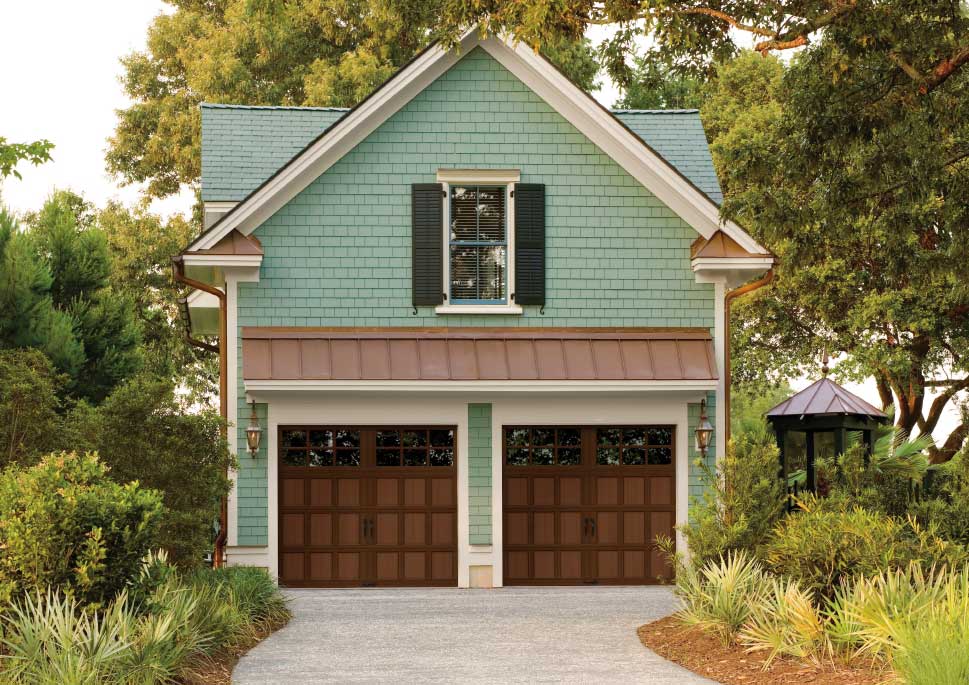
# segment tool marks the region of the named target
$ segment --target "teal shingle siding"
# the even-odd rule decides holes
[[[348,110],[336,108],[289,108],[233,106],[202,104],[202,200],[207,201],[237,201],[242,199],[345,114]],[[722,195],[697,110],[615,110],[616,117],[719,205],[722,201]]]
[[[492,543],[492,409],[491,404],[468,404],[468,455],[469,477],[469,510],[470,544],[488,545]]]
[[[694,282],[688,248],[698,234],[484,51],[476,48],[255,230],[265,252],[259,282],[238,285],[239,326],[597,326],[714,327],[713,286]],[[421,307],[412,315],[410,273],[410,184],[433,182],[438,168],[518,168],[523,182],[546,184],[547,299],[543,315],[538,306],[526,306],[523,315],[435,315],[433,307]],[[242,545],[266,544],[267,513],[260,487],[265,488],[265,460],[241,459],[240,485],[247,483],[246,495],[240,497],[239,538]],[[239,417],[247,416],[240,373]],[[244,427],[238,427],[240,444],[244,444]]]
[[[688,494],[691,508],[694,500],[701,498],[706,487],[706,477],[703,463],[710,470],[714,469],[716,461],[716,445],[715,434],[711,438],[705,461],[696,449],[695,430],[699,422],[700,410],[700,403],[690,403],[688,407],[688,429],[685,437],[688,441],[689,469]],[[707,417],[711,424],[715,422],[716,410],[716,398],[715,393],[711,392],[707,394],[706,405]]]

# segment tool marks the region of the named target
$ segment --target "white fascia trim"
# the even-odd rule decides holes
[[[720,228],[749,252],[762,253],[767,251],[738,225],[730,221],[722,222],[717,205],[644,145],[642,141],[612,116],[607,113],[587,94],[573,84],[543,57],[527,45],[509,40],[490,37],[480,42],[483,48],[598,146],[674,212],[707,239]]]
[[[236,201],[205,201],[203,204],[204,210],[209,211],[221,212],[223,213],[228,211],[235,207],[240,202]]]
[[[248,197],[218,225],[218,229],[200,237],[188,250],[208,249],[234,229],[248,235],[285,204],[363,140],[380,125],[456,63],[479,43],[477,26],[462,36],[457,50],[446,50],[439,45],[431,47],[384,85],[371,97],[338,121],[329,133],[313,143]]]
[[[437,174],[437,182],[459,184],[463,183],[470,184],[484,183],[507,184],[520,182],[520,170],[516,169],[438,169]]]
[[[429,381],[383,380],[336,381],[324,380],[245,380],[245,388],[248,393],[259,394],[274,392],[393,392],[472,393],[476,392],[499,393],[507,392],[522,393],[601,393],[690,392],[716,390],[718,382],[713,380],[598,381],[590,380],[556,381],[488,380],[470,381]]]
[[[764,257],[734,258],[724,258],[702,257],[691,260],[692,270],[696,272],[710,270],[719,270],[734,271],[739,270],[762,271],[767,269],[774,265],[774,258],[766,256]]]
[[[235,228],[247,236],[280,208],[478,44],[514,74],[699,233],[708,238],[720,228],[750,253],[763,253],[767,251],[733,221],[721,222],[717,205],[643,145],[642,141],[561,74],[540,55],[526,45],[495,37],[480,39],[478,27],[473,27],[460,39],[458,49],[446,51],[438,44],[416,59],[366,101],[339,121],[328,134],[308,147],[223,219],[216,230],[201,236],[190,246],[189,250],[208,249]]]
[[[523,309],[521,305],[507,304],[501,304],[499,305],[440,305],[435,308],[435,314],[484,314],[482,315],[495,314],[505,315],[512,314],[523,314]]]
[[[262,255],[221,255],[199,254],[184,254],[182,258],[185,265],[190,266],[242,267],[259,267],[263,259]]]

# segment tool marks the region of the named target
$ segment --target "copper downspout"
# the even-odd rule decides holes
[[[227,319],[226,296],[225,292],[211,285],[186,277],[184,273],[184,263],[181,255],[173,257],[173,278],[177,282],[213,295],[217,297],[219,304],[219,337],[218,348],[219,358],[219,408],[223,423],[222,430],[223,438],[227,437],[227,345]],[[215,540],[213,555],[213,567],[218,568],[222,567],[225,561],[225,551],[227,539],[228,513],[228,503],[227,498],[223,497],[220,504],[220,529]],[[210,349],[211,345],[203,348]]]
[[[730,320],[731,304],[733,300],[768,285],[774,279],[775,273],[773,265],[764,276],[759,279],[729,291],[724,298],[724,364],[725,386],[724,400],[725,406],[725,442],[729,444],[731,429],[730,423],[731,419],[730,403],[731,391],[731,359],[730,350],[731,328]]]

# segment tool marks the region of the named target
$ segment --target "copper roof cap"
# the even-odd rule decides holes
[[[888,419],[887,414],[827,378],[822,378],[795,395],[782,402],[767,412],[767,417],[824,415],[835,414],[865,416],[877,419]]]

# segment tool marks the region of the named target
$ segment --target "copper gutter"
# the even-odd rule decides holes
[[[219,410],[223,421],[222,430],[223,438],[227,437],[227,312],[225,292],[211,285],[189,278],[185,276],[182,255],[173,257],[173,277],[176,282],[216,296],[219,303],[219,340],[217,349],[219,354]],[[215,541],[213,556],[213,567],[218,568],[225,564],[225,551],[227,540],[228,514],[228,504],[227,497],[223,497],[220,504],[220,529]],[[203,349],[210,349],[213,347],[202,342]],[[193,342],[192,338],[188,336],[189,342]]]
[[[725,390],[724,394],[725,414],[725,442],[729,444],[731,429],[730,423],[731,419],[730,397],[731,393],[731,359],[730,350],[731,330],[730,315],[732,302],[737,298],[766,286],[773,281],[775,274],[773,265],[764,276],[759,279],[729,291],[724,298],[724,374]]]

